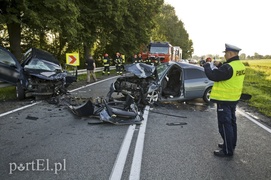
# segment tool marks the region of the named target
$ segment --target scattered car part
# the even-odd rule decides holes
[[[166,125],[171,126],[175,126],[179,125],[184,126],[182,125],[187,125],[187,123],[185,122],[175,122],[173,123],[166,123]]]
[[[109,103],[104,99],[100,98],[96,98],[94,102],[90,100],[81,105],[77,106],[70,105],[68,106],[71,111],[76,115],[82,117],[92,117],[99,118],[102,124],[103,123],[110,123],[118,125],[135,124],[140,124],[143,119],[143,117],[141,113],[138,109],[134,101],[133,97],[128,95],[127,97],[129,97],[124,101],[112,101]],[[94,122],[93,124],[97,124],[99,122]],[[89,124],[92,124],[90,121]]]

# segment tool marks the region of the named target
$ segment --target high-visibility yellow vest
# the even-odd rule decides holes
[[[109,65],[109,60],[107,59],[103,59],[104,66],[109,66],[110,64]]]
[[[123,65],[125,62],[125,55],[121,55]]]
[[[117,66],[122,66],[122,59],[120,58],[116,58],[116,60],[115,61]]]
[[[233,61],[229,63],[233,70],[233,74],[231,78],[227,80],[215,82],[212,88],[210,99],[221,101],[238,101],[240,98],[242,91],[243,87],[243,83],[245,75],[245,67],[241,61],[237,60],[238,61]]]

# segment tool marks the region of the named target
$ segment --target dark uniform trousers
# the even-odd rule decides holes
[[[109,76],[110,72],[110,65],[109,64],[105,64],[104,66],[104,70],[103,70],[102,74],[105,74],[106,71]]]
[[[225,154],[232,155],[236,145],[237,139],[237,129],[236,118],[235,114],[237,103],[225,104],[217,103],[217,108],[218,124],[219,132],[221,136],[224,141],[223,147],[223,151]]]

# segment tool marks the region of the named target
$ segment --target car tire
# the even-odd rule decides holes
[[[22,100],[25,98],[25,92],[21,83],[19,82],[17,82],[16,87],[16,95],[17,99]]]
[[[210,87],[206,89],[204,93],[203,99],[206,103],[210,103],[210,95],[212,88],[213,87]]]
[[[158,101],[159,96],[159,92],[158,91],[154,91],[150,93],[148,93],[146,94],[144,99],[142,99],[144,105],[151,105]]]

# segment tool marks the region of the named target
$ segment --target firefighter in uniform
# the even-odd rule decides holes
[[[139,53],[137,57],[136,63],[142,63],[143,62],[142,55]]]
[[[223,140],[223,143],[219,143],[218,146],[220,149],[214,151],[214,155],[220,157],[229,157],[233,156],[236,145],[237,139],[237,128],[236,117],[235,113],[237,104],[241,96],[245,74],[245,67],[239,59],[238,53],[241,49],[235,46],[229,44],[225,44],[225,56],[226,62],[218,68],[212,65],[212,63],[205,63],[203,66],[206,74],[208,78],[214,82],[211,92],[210,99],[217,104],[217,110],[218,126],[219,132]]]
[[[104,69],[102,73],[103,75],[107,72],[108,75],[110,75],[110,60],[108,56],[108,54],[105,54],[103,59],[103,63]]]
[[[115,59],[116,71],[118,75],[121,75],[122,73],[122,65],[123,61],[121,57],[119,52],[117,52],[116,55]]]
[[[152,61],[151,56],[149,53],[147,59],[145,59],[144,63],[151,65],[152,65]]]
[[[154,63],[155,66],[159,65],[161,62],[160,58],[158,54],[158,52],[155,56]]]
[[[134,54],[133,58],[132,56],[132,62],[133,64],[137,63],[137,54]]]
[[[121,69],[123,73],[125,69],[125,67],[124,69],[125,61],[125,55],[123,54],[119,55],[121,56],[122,62]]]

